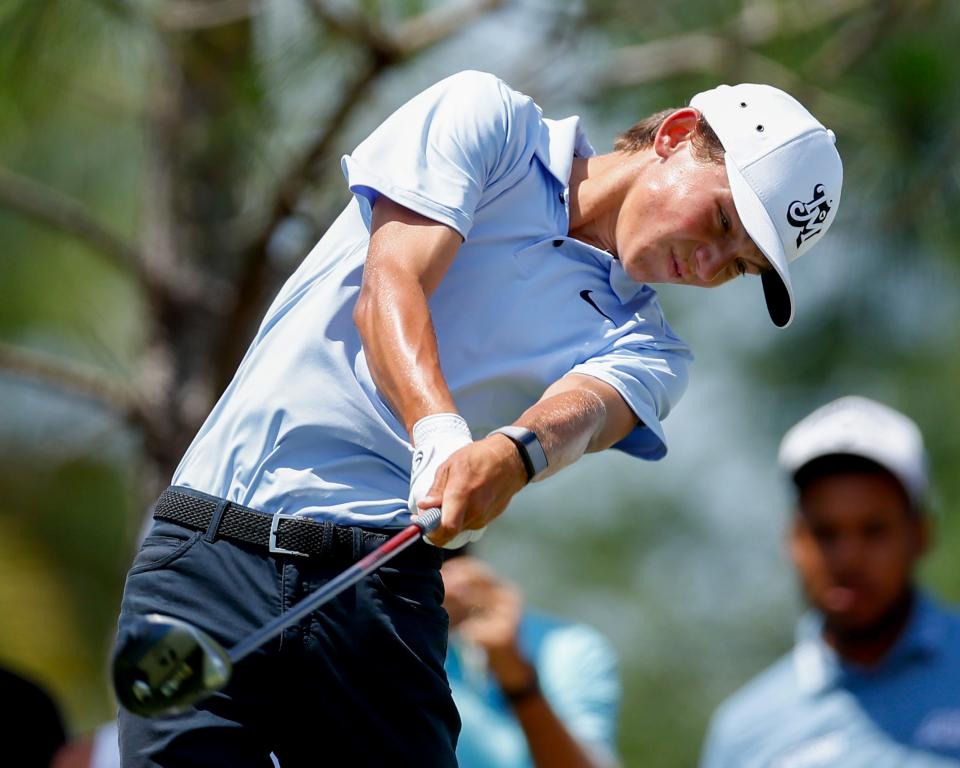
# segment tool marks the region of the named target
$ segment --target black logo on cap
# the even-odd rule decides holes
[[[794,201],[788,206],[787,219],[791,225],[800,229],[796,239],[797,249],[805,241],[820,233],[822,225],[829,214],[831,201],[827,201],[825,186],[821,184],[816,184],[813,191],[813,198],[809,201],[805,202],[798,200]]]

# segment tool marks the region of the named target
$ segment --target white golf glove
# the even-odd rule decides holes
[[[424,417],[414,424],[412,434],[414,449],[412,459],[410,490],[408,505],[411,514],[418,515],[421,511],[418,506],[418,501],[426,496],[431,488],[438,468],[456,451],[473,442],[471,432],[466,422],[460,415],[452,413],[441,413]],[[456,549],[483,536],[484,529],[464,530],[442,547],[449,549]]]

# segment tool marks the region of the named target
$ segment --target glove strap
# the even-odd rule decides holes
[[[440,413],[426,416],[420,419],[414,424],[411,435],[414,447],[432,441],[437,435],[457,435],[472,439],[468,423],[458,414],[454,413]]]

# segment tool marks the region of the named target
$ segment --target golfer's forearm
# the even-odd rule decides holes
[[[545,698],[540,693],[521,700],[514,706],[514,713],[524,733],[534,764],[538,768],[600,768],[600,764],[596,762],[556,715]]]
[[[589,448],[606,419],[604,403],[591,392],[570,391],[561,393],[540,401],[523,413],[516,423],[535,431],[548,459],[548,468],[538,479],[548,476],[579,459]]]
[[[354,315],[371,375],[379,391],[409,432],[419,418],[433,413],[456,412],[454,401],[442,374],[435,334],[425,296],[417,280],[401,274],[390,275],[379,275],[378,286],[363,290],[355,308]]]
[[[537,434],[548,460],[548,470],[537,479],[541,479],[576,461],[585,453],[604,449],[623,438],[637,423],[636,417],[615,391],[606,384],[581,376],[567,377],[548,389],[543,398],[524,412],[516,423],[532,430]]]

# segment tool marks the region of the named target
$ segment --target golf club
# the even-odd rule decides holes
[[[165,716],[182,712],[194,703],[225,687],[231,679],[233,666],[263,644],[370,574],[438,525],[442,516],[439,508],[432,508],[421,513],[415,521],[298,603],[228,650],[206,633],[182,620],[159,614],[149,614],[134,621],[120,636],[113,662],[113,683],[119,703],[132,713],[146,717]]]

